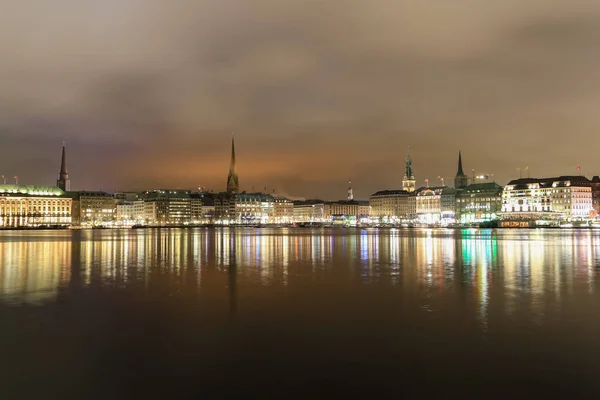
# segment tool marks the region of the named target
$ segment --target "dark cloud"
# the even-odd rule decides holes
[[[467,169],[491,173],[502,183],[516,175],[516,167],[529,165],[533,173],[547,175],[573,172],[579,164],[587,174],[599,173],[593,150],[600,142],[596,133],[600,125],[596,109],[600,99],[600,53],[596,52],[600,36],[600,3],[593,1],[508,0],[500,3],[463,0],[453,2],[372,0],[368,1],[195,1],[109,0],[102,2],[63,0],[49,6],[36,2],[12,2],[0,18],[0,82],[0,173],[21,175],[36,183],[53,182],[62,140],[68,140],[73,186],[83,188],[212,187],[221,191],[227,173],[229,132],[236,131],[241,183],[246,189],[268,187],[296,196],[344,197],[348,177],[354,178],[356,195],[363,198],[375,190],[400,186],[406,147],[411,144],[417,180],[454,175],[457,149],[462,148]]]

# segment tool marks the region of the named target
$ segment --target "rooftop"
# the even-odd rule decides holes
[[[46,186],[26,185],[4,184],[0,184],[0,195],[8,195],[15,194],[13,195],[32,196],[64,196],[66,193],[59,188],[54,186]]]

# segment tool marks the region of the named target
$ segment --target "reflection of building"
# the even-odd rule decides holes
[[[71,225],[71,216],[72,200],[64,195],[66,194],[58,187],[44,186],[16,185],[0,185],[0,227],[22,227],[46,225]]]
[[[69,193],[73,199],[72,215],[73,221],[73,225],[80,226],[96,226],[109,225],[114,222],[115,214],[115,200],[111,194],[104,192],[81,191]]]
[[[534,178],[524,178],[511,181],[504,188],[502,196],[502,219],[536,220],[541,219],[550,219],[579,220],[589,218],[592,211],[592,193],[591,182],[583,176],[563,176],[559,177],[538,179]]]
[[[141,196],[148,203],[154,203],[156,211],[156,222],[160,224],[185,224],[190,222],[191,218],[191,204],[190,191],[180,190],[170,190],[164,189],[144,192]]]
[[[458,193],[457,198],[457,218],[459,222],[465,224],[482,222],[496,220],[502,208],[502,187],[494,182],[487,182],[485,183],[476,183],[468,186]]]
[[[293,204],[293,220],[296,222],[322,222],[325,220],[324,211],[324,201],[314,199],[316,200],[296,201]]]
[[[414,198],[407,190],[384,190],[375,193],[370,196],[369,203],[371,210],[371,216],[376,218],[389,220],[393,218],[404,219],[408,219],[416,213]]]
[[[414,192],[416,188],[416,182],[412,166],[412,161],[410,155],[410,148],[406,156],[405,168],[405,174],[403,178],[402,185],[402,189],[408,192]]]

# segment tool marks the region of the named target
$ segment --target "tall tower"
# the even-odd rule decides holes
[[[70,181],[68,176],[66,160],[66,147],[63,141],[62,155],[60,171],[58,177],[57,183],[57,187],[64,191],[70,191]]]
[[[354,200],[354,198],[352,184],[351,180],[349,180],[348,195],[348,200],[350,201]]]
[[[236,167],[235,150],[234,138],[232,136],[231,149],[231,158],[229,172],[227,180],[227,193],[234,193],[239,191],[239,183],[238,176],[236,171]]]
[[[415,192],[416,182],[413,171],[412,165],[412,161],[410,155],[410,147],[408,151],[405,164],[405,172],[402,183],[402,189],[408,192]]]
[[[468,186],[468,177],[464,174],[462,164],[462,158],[461,153],[459,150],[458,164],[458,168],[456,176],[454,180],[455,188],[457,189],[464,188]]]

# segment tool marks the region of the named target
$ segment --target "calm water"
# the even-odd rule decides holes
[[[125,230],[0,232],[0,398],[183,398],[201,394],[213,398],[260,393],[269,397],[328,398],[353,395],[380,397],[446,398],[455,393],[493,397],[557,394],[579,397],[600,397],[600,231],[520,230],[187,229]]]

